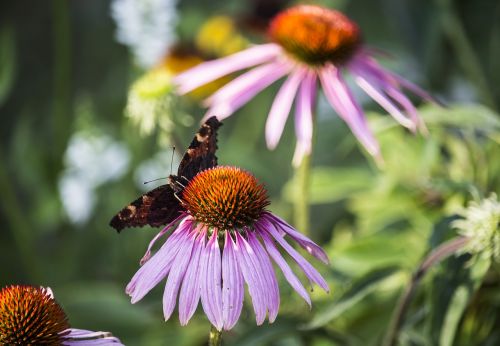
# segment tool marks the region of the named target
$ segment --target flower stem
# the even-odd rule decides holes
[[[311,154],[306,154],[303,158],[300,166],[296,168],[295,176],[295,180],[297,184],[296,191],[297,194],[294,199],[294,223],[296,228],[301,232],[310,237],[310,215],[309,206],[310,182]]]
[[[222,345],[222,332],[218,330],[217,329],[217,328],[212,325],[211,328],[209,335],[208,346],[218,346]]]
[[[388,346],[393,346],[397,344],[397,338],[400,330],[404,322],[405,316],[417,287],[420,281],[430,268],[455,253],[465,245],[469,240],[469,238],[459,236],[448,241],[442,244],[430,253],[423,261],[413,275],[410,283],[402,294],[394,311],[392,320],[385,338],[383,345]]]

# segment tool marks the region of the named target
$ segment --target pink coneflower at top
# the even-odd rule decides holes
[[[18,285],[13,285],[0,289],[0,345],[66,345],[70,346],[103,345],[123,345],[120,341],[107,332],[94,332],[86,330],[70,328],[66,314],[54,298],[52,291],[48,288]]]
[[[220,120],[230,115],[258,93],[280,78],[287,76],[272,105],[266,124],[266,140],[269,148],[275,148],[282,134],[285,123],[295,98],[295,125],[297,140],[294,163],[299,165],[303,156],[310,153],[313,129],[313,110],[319,81],[327,100],[370,154],[376,157],[380,155],[379,145],[368,126],[363,112],[344,79],[344,72],[349,71],[357,84],[361,88],[401,124],[414,132],[425,127],[411,101],[403,94],[402,89],[407,89],[427,100],[432,100],[427,93],[412,83],[380,66],[371,53],[362,43],[360,30],[357,25],[340,12],[317,6],[299,5],[280,12],[270,23],[268,35],[273,43],[257,45],[230,56],[201,64],[177,76],[174,80],[178,87],[178,92],[183,94],[224,75],[248,68],[252,68],[220,89],[204,102],[209,108],[207,116],[216,114]]]
[[[184,208],[179,217],[164,228],[152,241],[143,259],[142,266],[125,289],[134,303],[140,300],[155,286],[166,278],[166,283],[163,299],[163,311],[166,320],[170,318],[178,301],[179,318],[182,325],[186,325],[194,313],[200,300],[206,315],[215,328],[229,330],[237,323],[242,309],[245,281],[253,304],[257,324],[262,324],[267,316],[271,323],[277,318],[280,301],[278,283],[271,259],[280,268],[288,282],[310,306],[311,302],[307,291],[287,263],[279,248],[283,249],[299,266],[309,281],[328,291],[328,286],[317,270],[290,245],[286,238],[294,241],[315,257],[326,263],[328,259],[323,250],[280,218],[266,210],[269,203],[264,187],[250,173],[235,167],[218,166],[198,173],[188,184],[180,197]],[[151,248],[156,241],[167,232],[172,232],[160,249],[151,257]]]

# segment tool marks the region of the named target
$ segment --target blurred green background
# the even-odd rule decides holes
[[[119,235],[107,225],[110,218],[129,201],[161,181],[144,186],[141,182],[170,175],[171,145],[177,146],[176,156],[183,153],[204,114],[194,97],[176,98],[164,84],[158,89],[144,81],[145,92],[134,84],[169,48],[202,59],[218,57],[250,42],[266,41],[262,29],[273,14],[292,3],[283,0],[209,1],[135,1],[143,16],[130,5],[117,16],[116,8],[132,1],[1,1],[0,7],[0,285],[23,284],[50,286],[68,314],[72,327],[111,331],[129,345],[204,345],[209,331],[209,322],[199,310],[188,326],[180,328],[176,315],[165,324],[161,308],[162,284],[134,306],[123,292],[156,229],[128,229]],[[224,336],[226,345],[378,345],[383,341],[399,296],[426,254],[456,233],[449,224],[468,200],[483,198],[500,189],[500,87],[500,1],[324,0],[315,3],[342,10],[361,26],[366,44],[389,52],[382,63],[433,93],[446,107],[423,105],[420,109],[430,131],[429,136],[411,136],[362,94],[358,93],[382,147],[386,167],[380,171],[369,157],[365,157],[346,126],[320,97],[317,117],[311,191],[312,215],[310,236],[329,252],[331,267],[313,262],[328,280],[332,291],[329,295],[314,291],[312,312],[284,281],[281,286],[282,304],[276,323],[257,327],[251,306],[246,304],[238,325]],[[452,257],[432,269],[419,285],[397,342],[404,345],[500,345],[500,269],[497,263],[471,262],[468,254]],[[219,162],[249,169],[267,186],[272,201],[271,210],[291,222],[296,185],[291,161],[296,140],[291,120],[276,151],[267,151],[263,132],[266,116],[279,82],[226,120],[219,133]],[[222,43],[204,39],[199,30],[215,16],[223,16],[234,25]]]

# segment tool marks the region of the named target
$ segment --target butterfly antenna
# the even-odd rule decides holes
[[[174,146],[173,145],[172,150],[171,163],[170,170],[170,174],[172,174],[172,172],[173,160],[176,147]]]
[[[143,184],[147,184],[152,182],[164,179],[166,179],[169,177],[161,177],[163,178],[159,178],[152,180],[144,182]]]

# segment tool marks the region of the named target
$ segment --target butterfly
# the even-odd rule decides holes
[[[141,227],[147,225],[154,227],[158,227],[169,223],[175,219],[183,209],[179,197],[187,183],[196,175],[202,171],[217,166],[217,158],[215,154],[217,147],[217,131],[221,124],[214,115],[204,123],[196,134],[181,161],[178,170],[177,175],[170,175],[168,183],[160,186],[146,193],[130,203],[115,215],[108,224],[119,232],[124,228],[129,227]]]

